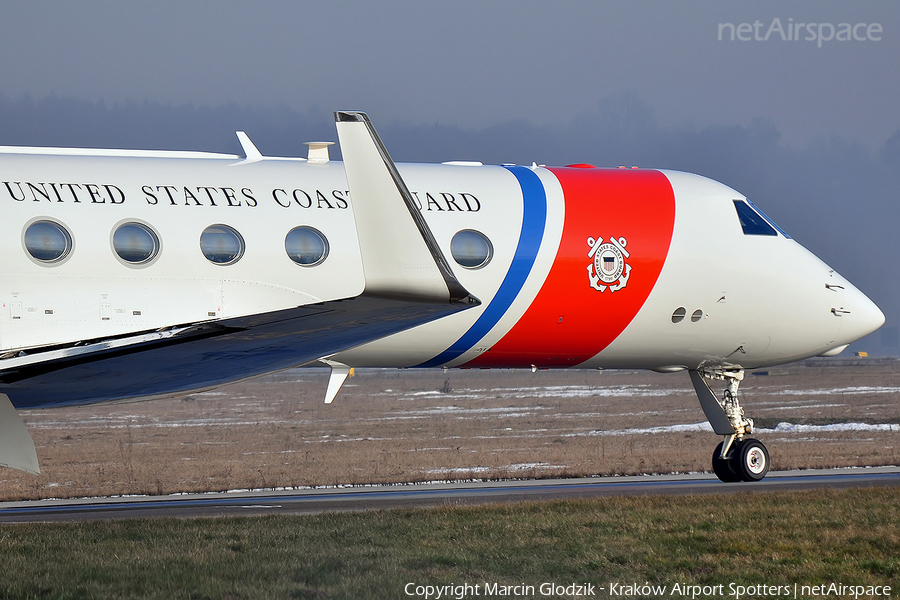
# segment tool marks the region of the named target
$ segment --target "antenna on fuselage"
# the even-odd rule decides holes
[[[245,155],[245,162],[255,162],[263,159],[263,156],[244,131],[237,131],[236,133]]]
[[[308,153],[307,162],[321,164],[326,163],[330,161],[329,150],[329,146],[334,145],[334,142],[325,142],[317,141],[315,142],[304,142],[308,147]]]

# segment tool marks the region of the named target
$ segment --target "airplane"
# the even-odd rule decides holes
[[[395,164],[365,112],[334,112],[342,162],[329,160],[329,142],[310,142],[307,158],[264,157],[244,132],[237,132],[245,156],[196,152],[0,147],[0,463],[5,466],[40,473],[34,444],[16,410],[171,396],[294,367],[327,365],[331,370],[325,400],[330,404],[353,367],[647,369],[665,373],[687,371],[712,430],[723,439],[713,452],[712,469],[722,481],[759,481],[769,472],[770,458],[737,394],[744,372],[816,356],[833,356],[883,324],[885,315],[862,292],[789,236],[742,194],[716,181],[684,172],[630,167],[486,165],[459,161],[437,164]],[[711,388],[714,381],[725,383],[721,398]]]

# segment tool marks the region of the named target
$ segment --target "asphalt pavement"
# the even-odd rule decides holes
[[[755,493],[826,488],[900,486],[900,466],[839,469],[771,472],[763,481],[750,483],[723,483],[710,474],[681,474],[535,480],[444,482],[420,484],[330,487],[306,489],[244,490],[215,493],[73,499],[59,499],[0,503],[0,523],[93,521],[140,518],[177,518],[280,514],[311,514],[441,506],[470,505],[610,496]]]

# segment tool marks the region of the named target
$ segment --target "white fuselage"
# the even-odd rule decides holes
[[[556,367],[680,369],[710,366],[759,367],[835,351],[880,326],[884,316],[861,292],[793,240],[782,234],[745,234],[734,203],[746,199],[730,188],[702,177],[678,172],[641,170],[404,164],[397,166],[457,279],[481,305],[328,355],[349,366]],[[350,189],[342,163],[276,159],[249,161],[233,157],[162,157],[38,155],[0,153],[0,370],[42,350],[190,325],[225,320],[359,296],[367,286],[362,256]],[[116,229],[127,222],[146,225],[159,240],[155,257],[135,265],[119,257],[113,240]],[[72,243],[66,256],[52,262],[33,257],[26,243],[26,230],[37,221],[53,222],[67,231]],[[213,264],[201,250],[201,234],[210,226],[227,225],[244,239],[243,254],[232,264]],[[298,264],[286,253],[286,235],[296,227],[313,228],[327,238],[328,256],[313,267]],[[475,269],[455,261],[451,240],[462,230],[475,230],[490,242],[492,253],[487,264]],[[390,234],[384,232],[384,254],[394,251]]]

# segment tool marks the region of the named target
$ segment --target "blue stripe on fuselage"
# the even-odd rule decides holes
[[[522,190],[524,204],[521,230],[516,250],[509,269],[497,292],[481,315],[465,334],[439,355],[417,366],[422,367],[434,367],[444,365],[454,360],[470,349],[488,333],[499,321],[507,311],[521,290],[532,269],[540,248],[546,224],[547,210],[547,201],[545,189],[537,174],[529,168],[516,166],[505,167],[516,177]]]

